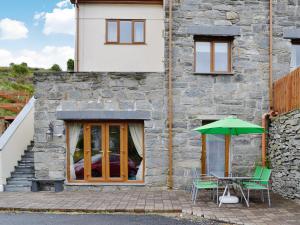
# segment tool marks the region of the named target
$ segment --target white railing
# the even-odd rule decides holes
[[[6,183],[6,179],[10,176],[12,171],[14,171],[15,167],[23,154],[27,147],[33,139],[34,131],[34,104],[35,100],[33,96],[28,103],[24,107],[20,113],[18,114],[16,118],[3,134],[0,138],[0,191],[3,191],[3,188]]]

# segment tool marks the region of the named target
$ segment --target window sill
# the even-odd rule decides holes
[[[231,76],[235,74],[232,72],[219,72],[205,73],[194,72],[193,74],[196,75],[203,75],[214,76],[227,75],[231,75]]]
[[[101,182],[103,183],[97,182],[98,183],[94,182],[86,183],[81,182],[83,183],[71,182],[65,182],[65,185],[68,186],[145,186],[145,183],[143,182],[138,183],[130,182],[132,183],[118,182]]]
[[[132,46],[132,45],[136,46],[143,45],[148,45],[145,43],[104,43],[104,45],[128,45]]]

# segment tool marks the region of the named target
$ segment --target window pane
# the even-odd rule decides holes
[[[103,157],[102,140],[102,133],[101,126],[92,126],[91,129],[91,160],[90,158],[91,164],[91,172],[90,170],[91,175],[93,178],[97,178],[102,177],[102,165],[103,167],[102,161]]]
[[[292,69],[295,69],[300,66],[300,45],[292,45],[292,52],[291,65]]]
[[[107,41],[110,42],[117,42],[117,22],[115,21],[108,21],[107,26],[108,26],[107,29],[108,34],[107,35]]]
[[[120,43],[132,43],[132,22],[130,21],[120,21]]]
[[[134,41],[137,42],[144,42],[144,22],[135,22],[134,25]]]
[[[128,180],[142,180],[143,178],[143,124],[131,123],[132,124],[128,124],[129,129],[128,130]]]
[[[215,43],[215,71],[228,71],[228,43]]]
[[[121,170],[120,172],[121,166],[121,157],[120,152],[121,154],[121,148],[120,143],[121,133],[120,126],[116,125],[117,126],[112,125],[110,126],[109,127],[109,169],[110,177],[121,177]]]
[[[84,178],[84,141],[83,128],[82,124],[73,124],[69,126],[69,133],[70,163],[70,176],[72,180],[83,180]]]
[[[210,42],[196,42],[196,72],[207,73],[205,72],[210,72]]]
[[[225,150],[224,152],[225,146],[225,136],[223,135],[207,135],[206,138],[206,174],[210,175],[215,174],[219,176],[224,176],[225,174]]]

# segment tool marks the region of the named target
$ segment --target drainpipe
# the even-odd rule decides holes
[[[75,1],[76,13],[76,56],[75,54],[76,65],[75,72],[79,72],[79,7],[78,0]]]
[[[262,117],[262,127],[263,127],[265,131],[262,135],[262,145],[261,145],[262,147],[261,152],[262,166],[265,166],[266,164],[266,128],[267,118],[269,118],[269,113],[264,113]]]
[[[272,63],[273,59],[273,55],[272,57],[273,51],[273,9],[273,1],[271,0],[268,2],[270,3],[269,6],[269,99],[270,111],[273,110],[273,72],[272,74],[273,67]]]
[[[169,162],[168,176],[167,185],[169,189],[172,189],[173,187],[173,136],[172,128],[173,124],[173,108],[172,77],[172,60],[173,56],[171,55],[173,54],[172,49],[172,36],[173,30],[172,26],[173,12],[172,10],[173,4],[172,0],[168,0],[169,6],[169,15],[168,28],[169,36],[168,34],[169,39],[168,44],[168,140],[169,138],[168,142],[169,156],[168,154]]]
[[[266,131],[268,128],[267,123],[268,125],[268,120],[272,117],[277,116],[277,114],[273,109],[273,72],[272,74],[273,67],[272,62],[273,58],[272,54],[273,54],[272,50],[273,50],[273,11],[273,1],[271,0],[269,2],[269,111],[268,113],[264,113],[262,117],[262,126],[266,132],[262,134],[262,145],[261,154],[262,162],[262,166],[266,166],[266,161],[267,141],[267,136]]]

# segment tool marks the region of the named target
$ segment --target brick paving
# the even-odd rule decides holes
[[[171,191],[135,190],[121,191],[105,191],[100,192],[92,191],[67,191],[58,193],[48,192],[40,192],[36,193],[28,192],[21,193],[11,192],[6,192],[0,193],[0,210],[45,211],[80,212],[89,212],[93,213],[102,212],[116,212],[155,213],[183,213],[184,216],[194,216],[225,221],[226,222],[249,225],[257,224],[260,225],[300,225],[300,203],[282,198],[277,195],[272,194],[272,207],[268,208],[267,203],[262,203],[257,195],[251,200],[249,209],[244,204],[224,205],[220,208],[208,198],[209,194],[204,192],[199,197],[196,205],[192,204],[190,200],[190,195],[183,191]]]

